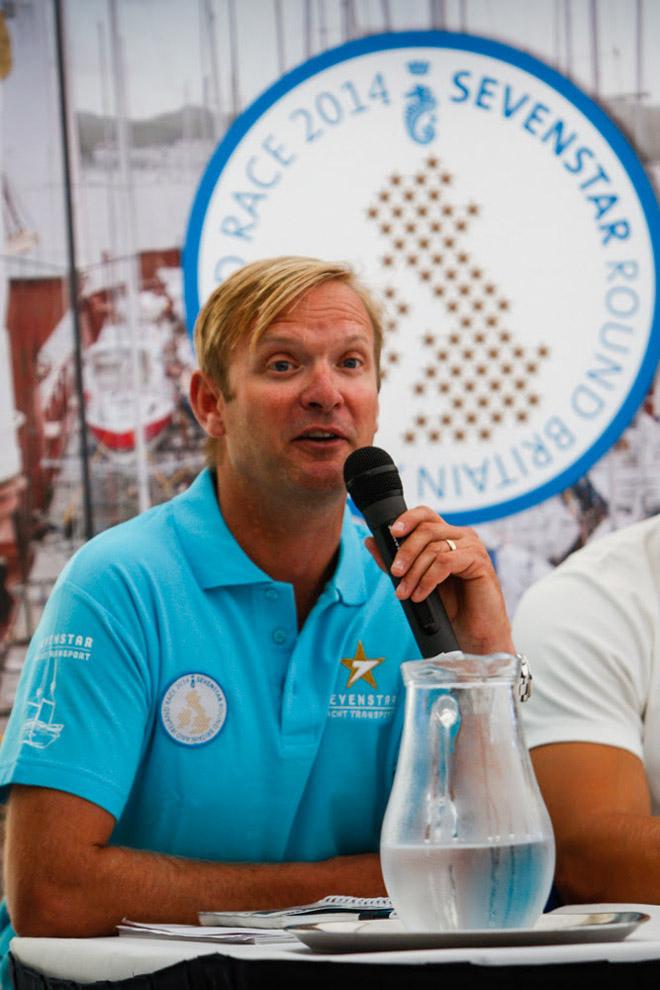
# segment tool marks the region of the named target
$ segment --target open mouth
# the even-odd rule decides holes
[[[342,434],[332,431],[315,430],[304,433],[295,438],[295,442],[309,442],[321,445],[328,445],[342,441],[345,439]]]

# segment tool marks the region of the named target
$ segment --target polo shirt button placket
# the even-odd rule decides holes
[[[287,634],[285,630],[281,628],[277,628],[273,630],[272,635],[273,642],[278,645],[283,645],[287,640]]]

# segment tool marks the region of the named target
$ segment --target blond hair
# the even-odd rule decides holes
[[[233,350],[245,339],[252,349],[270,325],[288,307],[308,291],[326,281],[339,280],[354,290],[364,305],[373,327],[375,364],[378,372],[383,336],[381,309],[347,264],[328,262],[308,257],[282,256],[253,262],[239,269],[214,290],[197,317],[194,334],[196,354],[200,369],[215,383],[225,398],[231,398],[229,383],[229,367]]]

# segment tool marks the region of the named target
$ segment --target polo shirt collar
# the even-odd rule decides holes
[[[216,587],[270,582],[271,578],[249,558],[236,541],[224,520],[217,500],[214,476],[206,467],[185,492],[170,503],[178,536],[191,568],[200,586],[205,589]]]
[[[334,589],[340,599],[349,605],[359,605],[365,602],[368,596],[364,571],[365,563],[365,552],[362,546],[365,537],[369,535],[366,527],[356,521],[347,505],[345,506],[338,564],[332,577],[328,583],[326,590]]]
[[[241,548],[226,524],[217,501],[214,476],[207,467],[198,476],[187,490],[169,503],[178,537],[191,568],[200,586],[205,589],[227,586],[271,583],[273,579],[254,563]],[[366,602],[367,592],[364,571],[364,553],[361,546],[366,529],[362,534],[347,505],[343,521],[338,566],[323,592],[340,599],[351,606]]]

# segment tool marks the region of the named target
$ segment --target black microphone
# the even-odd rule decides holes
[[[397,551],[403,540],[397,540],[390,531],[390,526],[407,508],[403,495],[403,487],[400,475],[390,455],[378,447],[365,447],[356,450],[349,455],[344,465],[344,478],[349,493],[358,509],[362,512],[375,540],[395,587],[400,580],[391,574],[390,568]],[[435,590],[424,601],[416,603],[409,599],[400,601],[423,658],[433,657],[440,653],[454,651],[460,648],[443,604]]]

